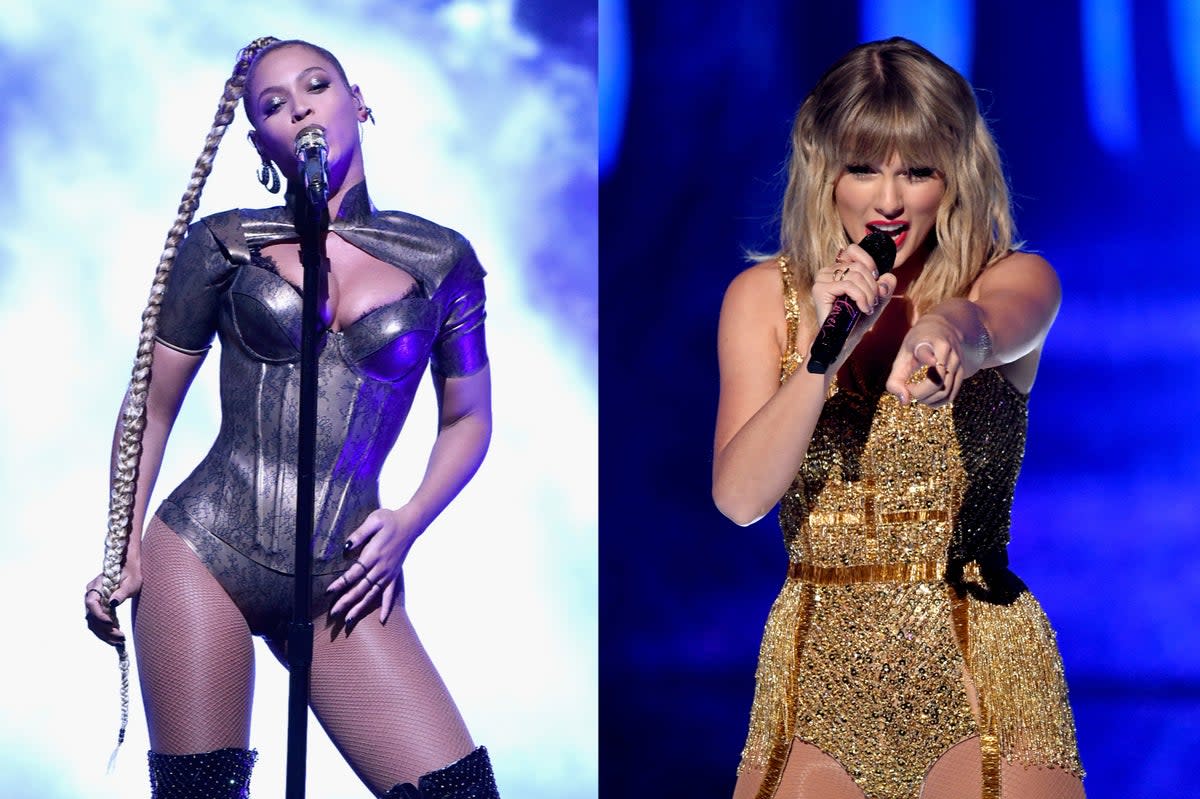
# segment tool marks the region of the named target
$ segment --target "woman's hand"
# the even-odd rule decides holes
[[[139,593],[142,585],[142,580],[139,563],[127,560],[119,585],[108,603],[104,602],[101,590],[104,575],[99,575],[87,584],[84,599],[88,627],[99,639],[113,646],[120,646],[126,644],[126,635],[118,626],[115,609],[121,603]]]
[[[832,264],[818,271],[814,279],[812,293],[817,319],[823,320],[827,317],[837,296],[845,296],[852,300],[862,312],[870,314],[875,310],[880,299],[888,297],[895,285],[895,275],[880,277],[872,257],[857,244],[850,244],[839,252]]]
[[[346,539],[346,553],[358,551],[357,560],[326,589],[328,594],[342,593],[330,610],[330,616],[343,615],[347,626],[359,620],[381,602],[380,621],[385,624],[398,594],[403,589],[401,569],[409,550],[416,539],[459,492],[478,468],[487,449],[491,431],[490,368],[486,365],[473,374],[451,378],[433,371],[433,380],[439,408],[439,430],[421,484],[406,504],[397,510],[377,509]]]
[[[936,408],[953,401],[966,377],[978,370],[979,364],[965,364],[962,335],[950,322],[936,314],[927,314],[918,319],[903,340],[886,384],[887,391],[896,395],[902,405],[917,402]]]
[[[872,257],[857,244],[850,244],[839,253],[833,264],[818,271],[814,278],[812,293],[816,319],[822,321],[828,318],[836,301],[842,297],[848,299],[868,318],[859,320],[849,334],[836,362],[830,366],[830,371],[835,372],[878,318],[894,292],[897,278],[891,274],[880,276]]]
[[[358,559],[326,589],[328,594],[342,593],[330,610],[330,616],[344,615],[347,627],[365,615],[381,600],[380,622],[385,623],[401,585],[400,581],[403,563],[413,543],[424,528],[408,505],[395,510],[377,509],[346,539],[346,553],[359,550]]]
[[[1046,335],[1053,323],[1061,301],[1061,288],[1055,271],[1041,256],[1014,252],[986,268],[964,297],[949,298],[919,317],[904,339],[887,382],[887,389],[904,403],[916,401],[936,408],[954,400],[964,381],[983,368],[998,368],[1020,393],[1027,394],[1032,386]],[[914,375],[924,367],[925,376]]]

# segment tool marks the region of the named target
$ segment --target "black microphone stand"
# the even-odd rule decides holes
[[[308,708],[312,654],[313,626],[311,618],[312,568],[312,547],[315,507],[315,444],[317,413],[317,348],[320,325],[318,310],[321,271],[325,258],[325,240],[329,219],[325,185],[315,186],[302,185],[295,193],[295,222],[300,234],[301,263],[303,268],[302,336],[301,341],[298,460],[295,555],[295,586],[293,612],[288,638],[289,690],[286,783],[286,799],[305,799],[305,790]]]

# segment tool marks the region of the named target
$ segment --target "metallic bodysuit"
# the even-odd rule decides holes
[[[264,246],[298,239],[288,208],[234,210],[208,217],[191,226],[169,278],[158,331],[161,343],[188,353],[204,352],[215,333],[221,340],[221,425],[215,444],[197,468],[161,505],[156,515],[190,544],[245,614],[253,632],[277,636],[289,615],[294,556],[301,296],[259,253]],[[406,419],[426,364],[448,378],[472,374],[485,366],[483,272],[468,242],[460,234],[409,214],[374,211],[362,182],[349,191],[329,229],[363,251],[410,274],[417,284],[409,295],[372,310],[340,331],[325,331],[319,344],[316,461],[316,507],[313,548],[314,612],[321,610],[323,589],[354,560],[343,556],[344,539],[378,506],[378,475]]]
[[[1025,447],[1028,399],[991,368],[966,380],[952,406],[934,409],[916,403],[905,408],[881,386],[851,390],[834,382],[800,471],[780,504],[780,522],[790,562],[788,577],[768,619],[761,650],[750,729],[740,768],[764,772],[759,797],[774,796],[794,738],[816,746],[837,760],[870,799],[917,799],[926,772],[951,746],[971,736],[980,737],[985,797],[1000,797],[1000,758],[1027,766],[1064,768],[1082,777],[1060,658],[1052,631],[1038,603],[1008,567],[1006,551],[1013,494]],[[799,305],[784,265],[790,352],[784,355],[781,379],[786,380],[801,362],[795,346]],[[978,693],[977,718],[967,694],[967,678]]]

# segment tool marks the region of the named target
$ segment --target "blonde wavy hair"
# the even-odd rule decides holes
[[[906,296],[920,313],[951,297],[963,295],[982,271],[1021,245],[1016,240],[1008,189],[996,144],[980,112],[973,89],[959,73],[917,43],[897,37],[856,46],[824,74],[798,111],[793,126],[787,185],[782,210],[780,254],[791,261],[798,291],[809,290],[818,270],[832,263],[839,249],[850,241],[838,217],[833,197],[835,184],[849,164],[885,162],[895,153],[908,165],[934,167],[945,180],[945,192],[937,214],[932,251],[919,278],[906,289]]]

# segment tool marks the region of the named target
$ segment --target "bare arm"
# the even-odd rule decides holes
[[[406,505],[416,511],[422,531],[437,517],[475,474],[488,449],[492,429],[490,367],[486,366],[471,376],[448,378],[434,374],[434,383],[438,398],[439,414],[439,430],[422,482]]]
[[[121,583],[111,597],[118,603],[137,594],[141,585],[140,558],[140,541],[150,496],[160,468],[167,441],[185,395],[204,357],[183,353],[156,342],[150,385],[147,397],[146,420],[139,463],[137,488],[132,516],[132,525]],[[95,619],[91,626],[98,636],[110,643],[123,643],[124,633],[112,625],[112,617],[92,588],[98,587],[99,577],[89,583],[86,601],[87,608]],[[115,461],[117,448],[122,432],[126,397],[123,401],[114,433],[110,469]]]
[[[718,335],[720,392],[714,448],[713,497],[719,511],[743,527],[763,517],[785,492],[802,464],[834,374],[888,301],[895,284],[894,275],[875,280],[873,261],[858,247],[847,250],[854,258],[852,275],[836,281],[833,267],[820,273],[813,291],[817,319],[824,319],[835,296],[848,295],[864,310],[870,310],[872,298],[882,298],[872,317],[861,322],[848,340],[839,358],[823,376],[800,368],[783,385],[779,383],[780,360],[787,345],[781,281],[777,263],[761,263],[743,272],[729,287],[721,311]],[[804,331],[798,345],[807,350],[814,331]]]
[[[492,429],[490,367],[464,377],[433,376],[439,407],[439,429],[423,479],[408,503],[395,510],[381,509],[374,512],[348,537],[346,550],[360,549],[358,560],[362,569],[350,569],[330,585],[328,593],[345,592],[330,610],[331,615],[345,614],[346,624],[351,624],[369,610],[376,599],[382,598],[381,621],[386,621],[391,609],[403,563],[413,543],[458,494],[476,472],[488,448]]]
[[[1033,384],[1043,345],[1061,303],[1061,287],[1053,268],[1041,257],[1027,253],[1015,253],[994,264],[979,277],[966,298],[954,298],[942,303],[918,319],[904,339],[888,380],[888,390],[904,398],[938,407],[952,400],[966,378],[983,368],[997,367],[1021,391],[1027,394]],[[930,366],[944,379],[942,387],[929,378],[915,386],[906,386],[907,377],[923,365]]]

